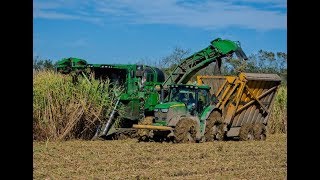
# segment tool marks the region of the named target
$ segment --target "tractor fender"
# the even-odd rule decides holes
[[[170,127],[176,126],[176,125],[179,121],[181,119],[186,117],[186,115],[176,115],[178,116],[173,116],[173,117],[169,119],[168,124],[168,126],[172,126]]]
[[[206,107],[203,112],[201,116],[200,120],[203,121],[207,120],[210,115],[213,111],[217,111],[221,113],[222,114],[220,109],[218,108],[214,105],[209,105],[211,106]]]

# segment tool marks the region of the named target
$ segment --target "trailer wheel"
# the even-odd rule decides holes
[[[262,123],[256,123],[253,125],[254,139],[257,140],[266,140],[266,128],[264,124]]]
[[[213,141],[215,138],[215,133],[216,135],[215,131],[214,133],[215,129],[219,129],[219,127],[214,128],[214,127],[217,122],[221,122],[221,114],[217,111],[213,111],[209,116],[209,117],[206,121],[206,123],[205,134],[204,134],[206,142],[207,141]]]
[[[247,124],[243,124],[240,129],[239,136],[240,140],[245,141],[249,140],[253,140],[254,138],[254,136],[253,125],[248,123]]]
[[[139,141],[147,141],[149,140],[149,136],[150,130],[144,129],[138,129],[137,132],[138,137]],[[153,116],[148,116],[146,117],[137,123],[140,125],[152,125],[153,121]]]
[[[174,133],[175,137],[174,141],[177,143],[184,143],[188,142],[193,143],[196,141],[196,135],[198,130],[197,126],[197,122],[189,118],[183,118],[179,120],[179,121],[176,125]]]

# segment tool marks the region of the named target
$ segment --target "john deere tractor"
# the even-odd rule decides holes
[[[154,112],[154,116],[149,116],[147,117],[137,125],[133,125],[133,127],[139,129],[140,138],[144,140],[149,139],[174,141],[178,143],[185,142],[190,142],[203,141],[205,136],[208,139],[221,139],[222,132],[219,133],[218,128],[215,134],[206,134],[206,128],[212,128],[213,124],[206,125],[208,117],[211,113],[212,118],[216,118],[217,119],[212,119],[213,123],[219,123],[217,118],[212,115],[214,106],[209,103],[214,101],[214,99],[210,99],[210,87],[205,85],[179,84],[174,84],[169,86],[169,93],[166,99],[161,103],[155,106]]]

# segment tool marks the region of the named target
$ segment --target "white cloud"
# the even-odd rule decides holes
[[[53,19],[79,19],[79,17],[74,15],[67,14],[54,12],[48,11],[43,11],[41,10],[34,14],[34,18],[38,18]]]
[[[35,1],[33,5],[33,9],[35,10],[36,9],[52,9],[61,7],[61,4],[60,4],[56,2],[49,2],[51,1],[47,2]]]
[[[35,0],[33,6],[33,18],[50,19],[72,20],[78,20],[85,21],[100,25],[102,24],[102,19],[98,17],[93,16],[92,13],[85,12],[81,10],[79,12],[79,6],[88,5],[86,2],[81,3],[77,3],[77,1],[69,0],[70,1],[56,0],[45,0],[47,1]]]
[[[286,29],[287,20],[286,11],[286,0],[236,0],[218,1],[220,0],[194,1],[162,0],[161,1],[139,0],[123,0],[119,1],[109,0],[94,0],[76,3],[80,1],[51,1],[44,3],[38,0],[35,4],[34,9],[34,18],[61,19],[73,19],[107,23],[114,22],[136,24],[168,24],[193,27],[209,29],[236,27],[264,30],[277,29]],[[269,8],[279,8],[277,10]]]
[[[250,3],[254,3],[265,4],[265,3],[277,5],[284,5],[288,2],[285,0],[230,0],[228,1],[239,2]]]

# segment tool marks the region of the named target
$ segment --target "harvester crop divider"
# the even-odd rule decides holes
[[[107,131],[108,131],[111,125],[111,123],[114,117],[114,115],[118,106],[120,99],[120,97],[119,97],[113,109],[113,110],[110,115],[108,121],[104,124],[106,125],[98,127],[97,132],[93,138],[92,139],[98,138],[96,137],[99,136],[97,137],[101,137],[105,135],[106,135]],[[99,128],[102,127],[103,129],[103,131],[102,132],[98,132],[102,129]]]

